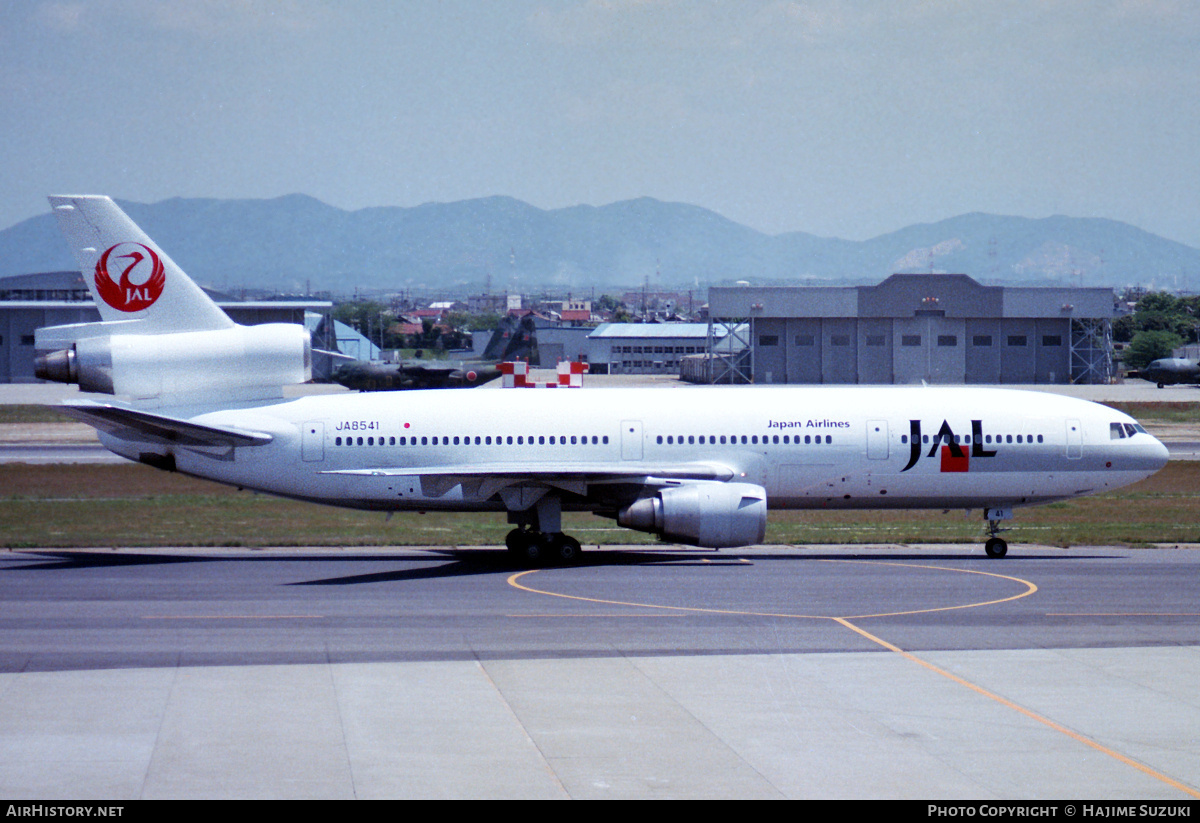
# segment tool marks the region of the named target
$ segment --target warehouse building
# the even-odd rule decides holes
[[[894,274],[878,285],[837,287],[715,287],[710,290],[710,341],[740,335],[749,354],[721,372],[728,382],[823,384],[895,384],[928,383],[955,384],[1110,383],[1113,359],[1111,329],[1115,295],[1110,288],[1007,287],[982,285],[965,274]]]
[[[607,363],[607,372],[613,374],[679,374],[681,360],[686,356],[705,352],[710,336],[710,327],[702,323],[605,323],[592,330],[588,336],[588,361],[599,366],[598,372],[603,373]]]

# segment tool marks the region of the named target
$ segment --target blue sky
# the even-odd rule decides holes
[[[146,203],[170,197],[266,198],[299,191],[347,209],[509,194],[543,208],[606,203],[641,196],[697,204],[767,233],[795,231],[857,239],[973,211],[1039,217],[1055,214],[1116,219],[1200,247],[1200,4],[1189,0],[1022,0],[1018,2],[786,2],[782,0],[554,0],[369,2],[302,0],[94,0],[87,2],[13,0],[0,7],[0,227],[45,212],[49,193],[102,193]]]

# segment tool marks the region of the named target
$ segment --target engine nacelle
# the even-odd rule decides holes
[[[763,542],[767,520],[767,500],[765,488],[757,485],[742,483],[697,482],[662,489],[654,496],[641,499],[618,513],[617,522],[626,528],[658,534],[664,540],[710,548],[732,548]]]
[[[36,373],[39,378],[79,384],[82,391],[127,395],[140,399],[167,396],[241,396],[310,380],[312,367],[311,338],[306,328],[286,322],[201,331],[158,334],[112,334],[78,338],[70,348],[37,357]]]

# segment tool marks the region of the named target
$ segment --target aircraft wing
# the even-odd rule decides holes
[[[328,471],[322,473],[348,476],[371,477],[401,477],[418,478],[425,496],[440,497],[452,488],[461,485],[465,497],[486,499],[515,485],[536,486],[546,489],[553,488],[585,495],[587,485],[630,483],[652,486],[659,486],[682,480],[728,481],[734,478],[734,470],[722,464],[699,462],[656,466],[619,464],[580,464],[514,463],[478,464],[459,466],[396,467]]]
[[[202,424],[168,416],[111,404],[83,402],[59,405],[54,409],[122,439],[143,440],[165,444],[193,447],[215,447],[258,446],[270,443],[273,438],[270,434]]]

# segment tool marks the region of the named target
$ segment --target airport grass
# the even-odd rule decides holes
[[[72,423],[76,421],[47,406],[27,404],[0,404],[0,424],[58,423]]]
[[[1140,422],[1163,423],[1200,423],[1200,403],[1190,402],[1106,402],[1103,404],[1127,414]]]
[[[387,520],[383,513],[360,512],[274,498],[132,464],[88,466],[7,464],[0,466],[0,546],[7,548],[160,547],[205,547],[467,545],[500,545],[509,528],[503,514],[399,513]],[[1008,537],[1010,544],[1031,543],[1056,546],[1200,543],[1200,461],[1172,462],[1156,476],[1116,492],[1017,511]],[[786,544],[923,543],[981,542],[985,531],[980,511],[942,511],[772,512],[765,542]],[[589,515],[565,514],[563,528],[587,545],[656,543],[655,537],[618,528],[614,522]]]

